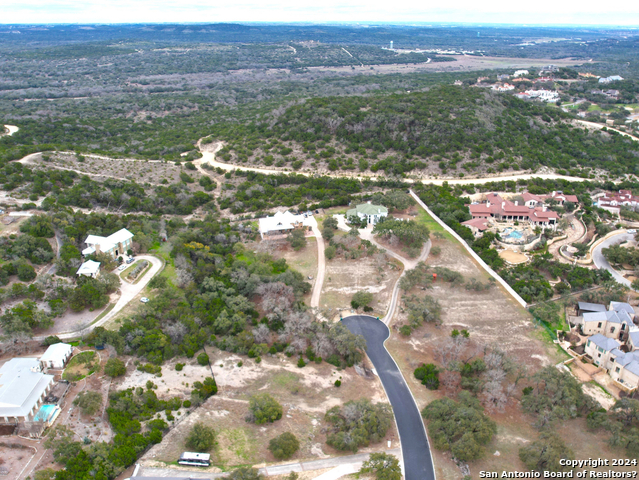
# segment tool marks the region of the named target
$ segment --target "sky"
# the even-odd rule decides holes
[[[533,1],[457,0],[452,2],[427,0],[398,2],[389,0],[203,0],[0,0],[0,23],[131,23],[186,22],[208,23],[219,22],[329,22],[430,23],[449,22],[454,23],[554,24],[639,26],[639,1],[631,0],[604,2],[597,0],[537,0]]]

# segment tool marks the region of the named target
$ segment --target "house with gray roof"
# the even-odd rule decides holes
[[[619,349],[612,349],[609,360],[609,374],[611,378],[620,384],[623,389],[629,392],[639,387],[639,351],[625,352]]]
[[[624,310],[621,311],[587,312],[583,314],[581,323],[583,335],[587,335],[602,334],[607,337],[624,340],[624,336],[631,330],[636,328],[632,319]]]
[[[586,344],[585,351],[593,360],[596,365],[608,368],[609,364],[610,355],[612,351],[619,348],[621,344],[616,340],[607,337],[599,333],[589,338]]]
[[[361,204],[352,209],[349,209],[346,214],[346,218],[357,216],[361,219],[366,219],[368,224],[374,224],[378,223],[381,218],[388,216],[388,210],[386,207],[379,205],[375,205],[368,203],[364,204]]]
[[[598,304],[579,301],[577,305],[577,315],[581,316],[585,313],[598,312],[603,312],[607,311],[606,306],[602,304]]]
[[[626,313],[633,320],[635,319],[636,313],[633,307],[627,303],[623,302],[610,301],[609,311],[622,312]]]

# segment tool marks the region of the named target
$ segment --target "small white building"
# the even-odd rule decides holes
[[[55,369],[63,369],[67,361],[73,355],[73,346],[63,343],[58,343],[49,346],[45,353],[40,358],[40,362],[42,369],[46,369],[50,368]]]
[[[96,278],[99,274],[100,268],[101,263],[92,260],[88,260],[81,265],[75,274],[80,275],[87,276],[92,278]]]
[[[617,81],[622,81],[623,79],[624,78],[618,75],[611,75],[613,76],[599,78],[598,82],[601,84],[608,84]]]
[[[124,228],[106,237],[93,235],[89,235],[84,242],[88,245],[82,252],[83,255],[89,255],[95,253],[105,253],[115,258],[125,254],[127,250],[131,248],[133,233]]]
[[[272,216],[259,219],[259,231],[262,239],[266,236],[278,235],[285,234],[295,229],[300,229],[311,230],[311,219],[306,215],[300,214],[296,215],[288,211],[282,212],[277,212]]]
[[[529,71],[527,70],[516,70],[513,75],[513,77],[518,77],[526,75],[529,75]]]
[[[13,358],[5,363],[0,369],[0,420],[6,424],[16,424],[20,422],[31,421],[54,383],[54,376],[42,373],[40,360],[36,358]]]

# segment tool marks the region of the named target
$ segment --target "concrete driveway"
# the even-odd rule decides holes
[[[593,250],[593,254],[592,255],[594,264],[598,268],[603,268],[609,271],[617,282],[629,287],[630,289],[631,282],[625,278],[615,270],[612,267],[603,255],[601,250],[627,241],[632,241],[634,238],[634,234],[622,233],[621,234],[613,236],[605,240]]]
[[[405,475],[405,480],[435,480],[434,468],[430,448],[422,418],[411,392],[397,365],[384,346],[384,342],[389,336],[390,332],[387,326],[374,317],[363,315],[355,315],[344,318],[342,322],[352,333],[361,335],[365,338],[367,345],[366,352],[371,360],[380,378],[393,409],[400,437]]]
[[[142,291],[153,277],[161,270],[163,263],[159,258],[149,255],[138,255],[135,260],[148,260],[151,264],[151,268],[137,284],[132,284],[122,280],[120,288],[121,295],[113,309],[98,321],[91,324],[79,330],[68,332],[47,332],[47,335],[56,335],[63,340],[76,338],[80,335],[85,335],[97,327],[103,325],[110,320],[122,310],[128,303],[136,298]],[[34,337],[35,340],[43,340],[45,336]],[[95,312],[97,317],[102,312]]]

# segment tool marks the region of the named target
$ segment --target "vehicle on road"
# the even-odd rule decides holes
[[[149,301],[150,300],[146,297],[143,297],[139,300],[143,303],[148,303]]]
[[[126,269],[128,267],[124,264],[123,264],[119,266],[118,269],[120,271],[122,271]]]
[[[187,452],[183,452],[178,460],[178,464],[184,465],[188,465],[206,467],[210,466],[210,454],[203,453]]]
[[[636,234],[637,230],[635,229],[629,229],[628,228],[627,233],[632,234]]]
[[[134,262],[135,259],[131,257],[130,259],[129,257],[126,261],[126,264],[130,264]]]

